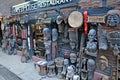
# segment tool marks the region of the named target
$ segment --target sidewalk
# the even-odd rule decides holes
[[[0,64],[7,68],[8,69],[12,72],[14,73],[21,78],[23,79],[21,80],[60,80],[56,78],[45,78],[41,79],[41,77],[38,72],[39,72],[39,69],[37,68],[35,69],[32,61],[27,63],[21,63],[20,58],[20,56],[16,55],[7,55],[7,54],[2,52],[0,48]]]

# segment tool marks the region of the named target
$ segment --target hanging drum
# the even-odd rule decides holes
[[[69,16],[68,18],[68,22],[70,26],[74,28],[78,27],[82,27],[81,26],[83,23],[83,17],[82,13],[77,11],[73,11]]]

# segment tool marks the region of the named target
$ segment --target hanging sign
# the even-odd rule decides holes
[[[77,2],[77,0],[36,0],[38,1],[30,2],[30,1],[20,4],[13,6],[12,5],[12,10],[11,8],[12,12],[11,10],[12,14],[16,14],[27,13],[33,11],[41,10],[45,10],[46,8],[51,9],[55,9],[57,5],[58,6],[61,7],[61,6],[65,5],[63,6],[69,6],[65,4],[67,4],[72,3],[73,4],[75,2]],[[74,5],[71,5],[71,7],[72,6]]]
[[[87,22],[92,22],[101,23],[105,23],[105,17],[103,16],[88,16],[88,18]]]

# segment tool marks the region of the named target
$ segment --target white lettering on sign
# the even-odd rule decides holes
[[[39,0],[33,3],[29,2],[31,1],[27,2],[13,6],[12,7],[12,12],[13,14],[18,13],[22,13],[35,10],[42,8],[55,6],[58,5],[60,5],[72,2],[74,0]]]

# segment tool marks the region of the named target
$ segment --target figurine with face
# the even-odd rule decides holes
[[[87,75],[88,77],[87,73],[88,71],[87,70],[87,65],[86,67],[87,63],[87,59],[83,58],[85,59],[82,59],[81,64],[81,79],[83,80],[87,80]]]
[[[65,77],[67,72],[67,68],[69,65],[69,60],[68,59],[64,59],[63,68],[62,72],[60,73]]]
[[[77,54],[73,52],[71,53],[70,54],[70,60],[71,64],[75,64],[77,60]]]
[[[88,36],[89,42],[88,40],[87,45],[85,49],[86,54],[88,54],[88,55],[96,57],[97,55],[97,42],[93,41],[96,40],[96,30],[95,29],[91,29],[88,34]]]
[[[73,78],[73,80],[80,80],[80,76],[78,75],[74,75]]]
[[[108,60],[105,56],[101,56],[99,62],[99,66],[100,70],[105,70],[108,66]]]
[[[108,27],[117,27],[118,27],[118,26],[120,22],[120,10],[110,10],[107,12],[106,23]]]
[[[68,65],[67,71],[66,80],[72,80],[75,73],[75,66],[71,65],[69,67]]]
[[[64,59],[63,57],[58,57],[55,59],[55,63],[57,70],[57,76],[58,78],[62,78],[62,75],[61,74],[63,65]]]
[[[51,41],[44,41],[44,43],[46,51],[45,52],[46,56],[46,60],[49,61],[51,60]]]
[[[62,22],[63,22],[63,17],[59,15],[58,17],[57,15],[56,23],[58,24],[58,28],[59,32],[58,30],[59,33],[64,33],[64,26]]]
[[[49,61],[47,65],[48,75],[47,73],[48,77],[52,77],[55,76],[55,65],[54,61]]]
[[[59,54],[57,54],[58,52],[57,53],[58,47],[57,41],[58,37],[58,34],[57,29],[53,28],[55,29],[52,29],[52,59],[54,60],[56,56],[57,55]]]
[[[44,41],[46,41],[50,40],[50,32],[49,28],[45,28],[43,29]]]
[[[77,41],[78,43],[77,38],[77,33],[76,29],[72,28],[69,28],[68,33],[69,31],[69,35],[70,45],[73,51],[74,50],[77,48]]]
[[[53,29],[52,30],[52,41],[57,41],[58,37],[58,33],[56,28],[55,28]]]
[[[92,41],[96,40],[96,30],[94,29],[90,29],[89,33],[88,34],[88,39],[90,42],[94,42]]]
[[[95,68],[95,61],[92,59],[88,59],[87,63],[88,75],[88,80],[93,80]]]

